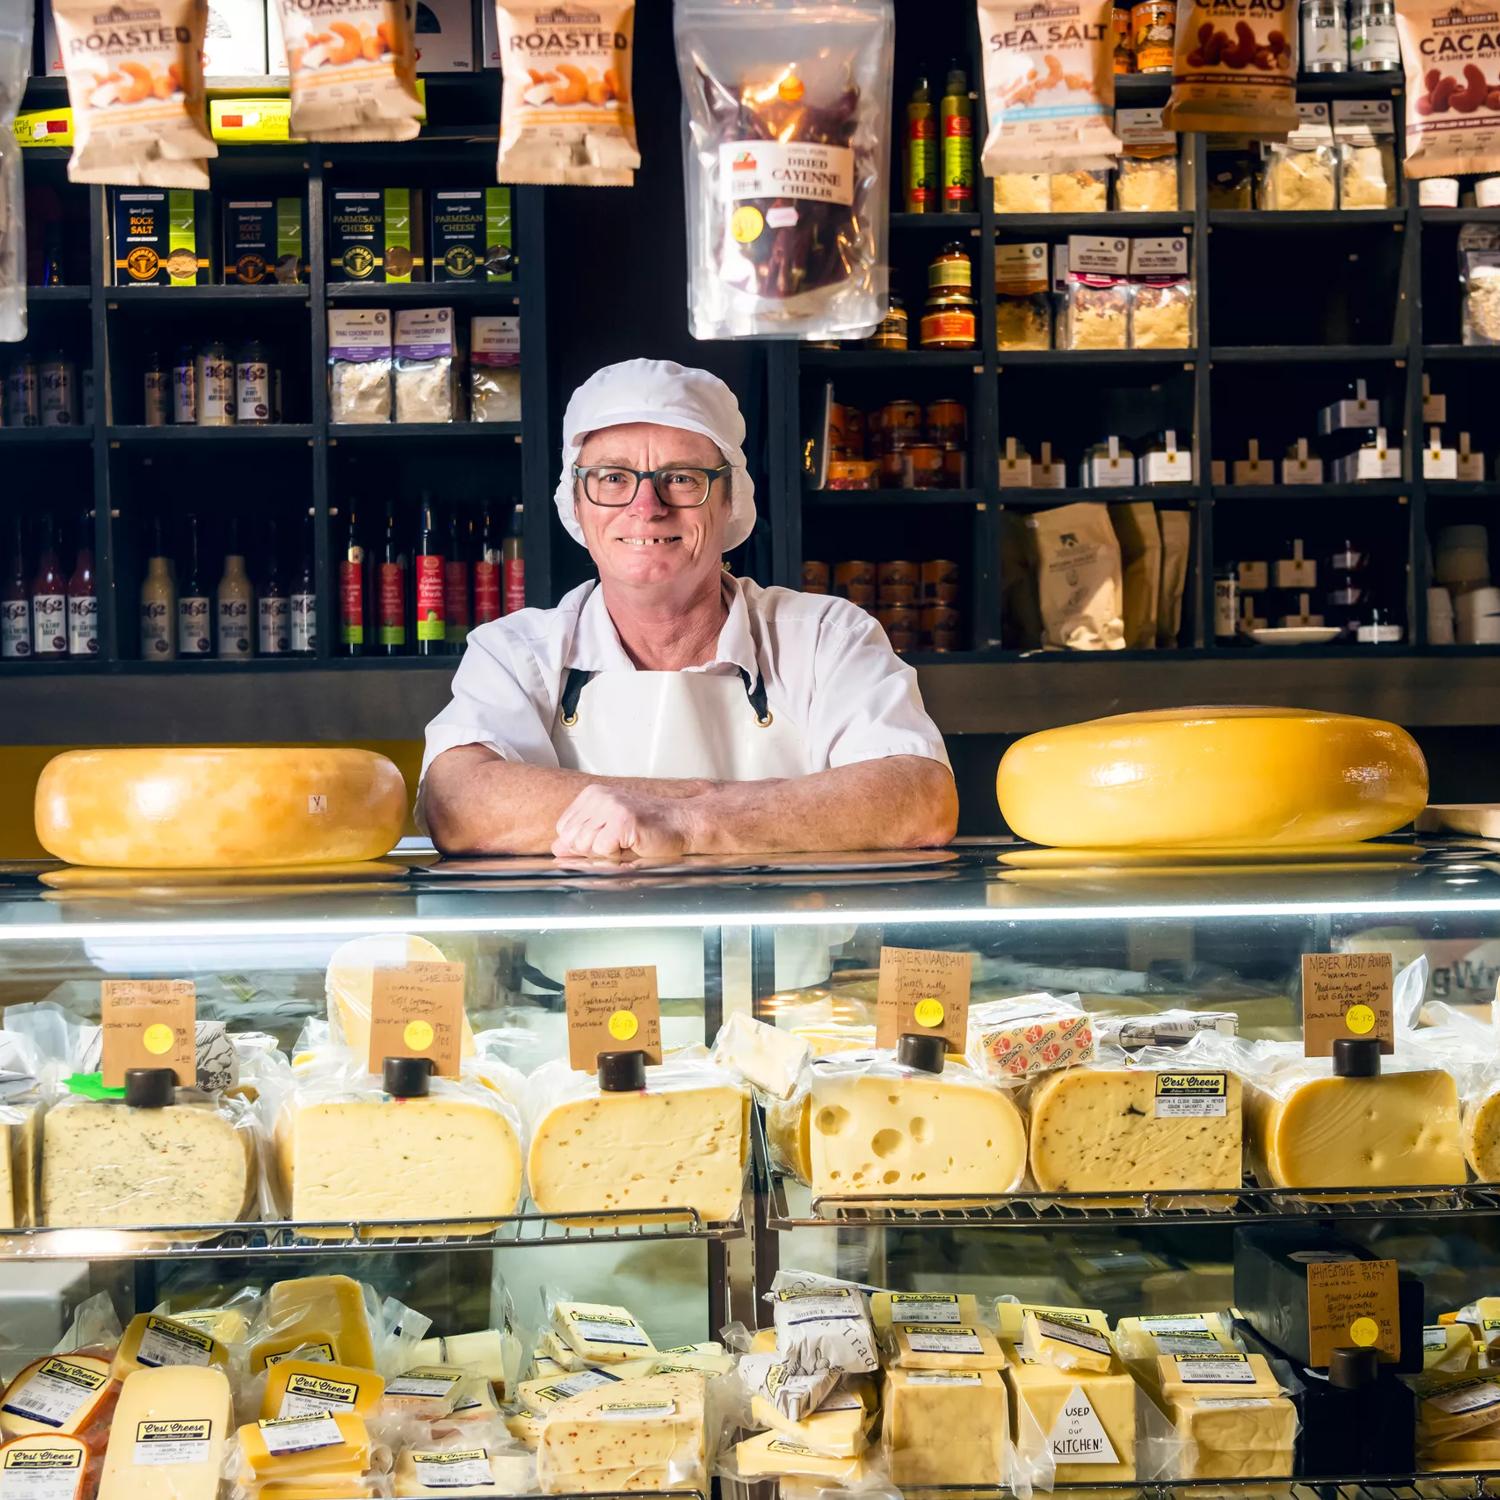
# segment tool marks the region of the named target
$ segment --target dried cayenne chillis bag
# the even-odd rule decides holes
[[[207,160],[219,154],[206,126],[201,61],[206,15],[204,0],[148,0],[125,7],[98,0],[53,0],[53,9],[74,117],[75,142],[68,173],[71,182],[208,189]]]
[[[618,0],[570,10],[552,0],[495,0],[503,84],[498,179],[511,183],[631,186],[640,161],[631,96],[634,4]]]
[[[1175,43],[1173,88],[1162,118],[1166,128],[1179,132],[1227,132],[1282,139],[1298,125],[1296,98],[1298,15],[1297,0],[1179,0]]]
[[[1397,20],[1406,79],[1406,172],[1414,178],[1500,171],[1500,12],[1493,0],[1397,0]]]
[[[292,135],[328,142],[397,141],[416,137],[423,111],[416,87],[412,25],[406,0],[274,0],[279,4],[289,69]]]
[[[1122,148],[1111,124],[1115,94],[1111,0],[982,0],[979,7],[989,131],[982,155],[984,170],[993,176],[1020,171],[1109,170]]]

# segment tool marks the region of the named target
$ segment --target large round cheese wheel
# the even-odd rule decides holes
[[[1182,847],[1257,848],[1308,847],[1362,840],[1393,831],[1412,820],[1427,802],[1427,766],[1415,741],[1396,725],[1358,717],[1276,707],[1201,707],[1125,714],[1025,736],[1005,753],[996,776],[1000,812],[1014,833],[1033,843],[1074,848]]]
[[[35,805],[37,838],[50,853],[72,864],[143,869],[244,868],[274,865],[301,865],[373,859],[386,854],[400,838],[407,811],[407,792],[400,771],[385,757],[358,749],[308,747],[280,749],[199,747],[69,751],[48,762],[38,782]]]

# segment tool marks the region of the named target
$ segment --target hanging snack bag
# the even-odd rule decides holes
[[[1490,0],[1397,0],[1397,24],[1406,79],[1406,176],[1420,178],[1500,171],[1500,27]]]
[[[543,185],[632,186],[640,161],[631,96],[634,4],[616,0],[570,12],[549,0],[495,0],[503,81],[498,173],[500,181]]]
[[[96,0],[54,0],[53,9],[74,118],[74,147],[68,169],[70,182],[203,189],[210,187],[206,161],[219,155],[206,122],[201,57],[206,21],[206,0],[149,0],[126,11],[99,5]]]
[[[739,337],[860,338],[872,333],[885,314],[887,284],[883,241],[887,216],[894,22],[891,0],[765,0],[750,7],[731,0],[678,0],[675,10],[677,60],[684,94],[690,327],[698,339]]]
[[[0,302],[0,342],[21,342],[27,334],[25,245],[26,241],[24,194],[19,139],[13,131],[16,114],[24,96],[32,49],[32,20],[27,7],[11,7],[0,21],[0,227]]]
[[[993,177],[1039,165],[1058,173],[1107,171],[1122,148],[1112,124],[1115,86],[1111,0],[981,0],[979,8],[989,129],[982,156],[984,170]]]
[[[277,0],[285,41],[290,79],[291,135],[325,142],[393,141],[410,140],[418,135],[423,109],[416,87],[414,42],[411,15],[405,0],[341,0],[336,13],[294,0]]]
[[[1180,133],[1206,131],[1282,139],[1298,125],[1296,102],[1298,11],[1294,0],[1197,0],[1184,0],[1178,9],[1172,94],[1162,116],[1165,127]]]

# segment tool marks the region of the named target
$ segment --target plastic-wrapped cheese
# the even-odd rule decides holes
[[[532,1460],[527,1455],[492,1453],[483,1445],[468,1447],[430,1447],[406,1448],[398,1456],[393,1477],[396,1500],[409,1500],[413,1497],[450,1497],[516,1495],[532,1490]]]
[[[181,1366],[137,1370],[123,1382],[112,1423],[97,1500],[217,1500],[223,1452],[231,1422],[231,1393],[229,1380],[221,1369]]]
[[[913,1487],[967,1485],[992,1488],[1002,1484],[1008,1428],[1006,1390],[1000,1375],[991,1371],[913,1371],[893,1368],[887,1375],[884,1405],[884,1430],[894,1484]]]
[[[84,1435],[108,1422],[119,1393],[120,1383],[112,1377],[109,1360],[81,1353],[49,1356],[34,1361],[19,1372],[0,1396],[0,1433],[8,1439],[33,1434]]]
[[[187,747],[68,751],[49,762],[38,781],[35,804],[37,837],[48,852],[72,864],[142,869],[238,868],[366,860],[384,856],[399,840],[407,815],[407,791],[399,769],[385,757],[358,749],[306,746],[290,749]]]
[[[1134,1481],[1136,1474],[1135,1450],[1137,1388],[1133,1379],[1117,1360],[1106,1373],[1062,1369],[1047,1363],[1034,1363],[1018,1353],[1004,1372],[1016,1417],[1016,1439],[1024,1454],[1038,1434],[1056,1467],[1055,1483],[1084,1485]]]
[[[1500,1181],[1500,1088],[1495,1088],[1465,1105],[1462,1122],[1463,1144],[1466,1157],[1479,1181],[1489,1183]]]
[[[85,1500],[95,1489],[97,1457],[94,1449],[80,1438],[52,1433],[40,1433],[12,1439],[0,1444],[0,1500]]]
[[[343,1275],[301,1277],[272,1284],[265,1307],[265,1334],[250,1348],[249,1361],[252,1375],[304,1348],[316,1351],[312,1358],[325,1357],[328,1362],[374,1369],[375,1357],[370,1315],[362,1285]]]
[[[1006,751],[996,776],[1000,812],[1013,832],[1034,843],[1075,848],[1185,847],[1257,848],[1304,847],[1369,839],[1404,826],[1426,805],[1428,782],[1426,762],[1412,737],[1395,725],[1359,717],[1277,707],[1203,707],[1131,713],[1053,729],[1024,737]]]
[[[121,1380],[138,1369],[171,1365],[224,1366],[228,1364],[228,1351],[210,1334],[189,1324],[159,1314],[139,1314],[127,1325],[113,1359],[112,1374]]]
[[[354,939],[342,945],[331,957],[325,974],[325,989],[329,1022],[335,1033],[358,1059],[368,1058],[375,969],[400,967],[417,962],[446,962],[446,954],[431,942],[415,934],[381,933]],[[466,1012],[461,1019],[460,1052],[464,1058],[472,1057],[477,1049]]]

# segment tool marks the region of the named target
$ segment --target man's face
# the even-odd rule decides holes
[[[642,481],[632,502],[617,509],[597,505],[586,499],[582,480],[575,480],[576,507],[588,549],[603,580],[636,588],[663,585],[679,587],[719,573],[722,555],[722,540],[729,513],[728,476],[714,482],[706,502],[695,508],[675,508],[665,505],[650,481]],[[651,422],[611,426],[588,435],[577,462],[581,465],[610,464],[641,471],[679,463],[713,470],[725,461],[709,438]]]

